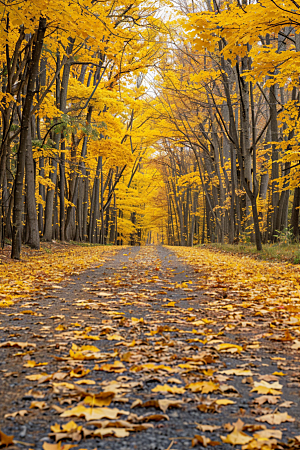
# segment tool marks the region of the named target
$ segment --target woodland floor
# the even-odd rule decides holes
[[[274,263],[257,262],[248,257],[240,258],[198,249],[148,246],[112,249],[101,266],[95,265],[60,282],[34,292],[0,311],[0,442],[11,449],[68,450],[72,444],[76,449],[151,450],[177,450],[212,445],[221,450],[236,448],[255,449],[300,449],[300,367],[299,360],[300,336],[299,289],[300,273],[298,268]]]

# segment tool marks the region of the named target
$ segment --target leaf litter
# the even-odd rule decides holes
[[[116,249],[101,248],[101,259],[105,264],[72,276],[67,284],[58,285],[63,280],[56,275],[45,296],[45,285],[35,286],[21,302],[18,297],[0,313],[1,350],[5,358],[2,369],[5,385],[1,393],[5,401],[1,422],[0,446],[22,448],[21,436],[25,437],[32,449],[105,448],[166,448],[173,442],[179,450],[191,446],[223,448],[224,443],[246,450],[286,448],[297,449],[300,442],[297,436],[297,405],[294,392],[299,386],[299,348],[295,344],[300,333],[299,271],[286,265],[265,263],[246,258],[239,258],[201,249],[142,247],[127,250],[126,256],[121,250],[115,257]],[[76,260],[76,271],[88,268],[90,251],[82,263]],[[17,393],[16,401],[12,404],[9,399]],[[65,266],[66,273],[72,274],[71,268]],[[188,265],[175,258],[174,252]],[[99,249],[92,258],[99,259]],[[23,322],[16,326],[15,318]],[[50,262],[55,265],[55,254]],[[49,266],[49,279],[53,275]]]

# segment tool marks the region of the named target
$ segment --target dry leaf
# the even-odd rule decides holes
[[[153,387],[152,392],[159,392],[163,393],[168,392],[174,394],[183,394],[185,391],[185,389],[181,387],[177,387],[177,386],[172,387],[166,384],[164,385],[157,385],[154,389]]]
[[[95,407],[97,408],[87,408],[82,405],[79,405],[71,409],[65,411],[59,416],[64,417],[70,417],[74,416],[79,417],[84,417],[87,421],[94,420],[99,420],[103,418],[116,419],[120,415],[126,415],[130,414],[126,411],[120,410],[116,408],[109,408],[105,407],[101,408]]]
[[[205,436],[197,435],[196,434],[192,440],[192,447],[193,447],[199,444],[204,447],[211,446],[215,446],[220,444],[221,443],[217,441],[213,441],[209,438]]]
[[[208,425],[201,424],[197,424],[197,427],[196,428],[203,432],[212,432],[216,430],[221,428],[220,426]]]
[[[294,422],[295,420],[296,419],[292,417],[286,412],[282,413],[267,414],[257,418],[254,420],[261,422],[266,422],[270,424],[271,425],[276,425],[280,424],[284,422]]]
[[[0,430],[0,443],[1,445],[5,445],[5,447],[6,447],[11,444],[13,444],[13,440],[14,436],[9,436],[4,433]]]

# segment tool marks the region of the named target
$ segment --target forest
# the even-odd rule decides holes
[[[300,179],[299,125],[300,111],[299,85],[300,57],[300,7],[295,0],[232,1],[208,0],[203,1],[81,0],[7,0],[1,2],[1,64],[0,237],[2,246],[12,244],[11,258],[19,260],[22,244],[38,250],[42,241],[75,241],[102,244],[124,244],[139,245],[156,241],[170,245],[189,246],[209,242],[229,243],[254,242],[259,251],[266,242],[276,242],[282,233],[289,233],[296,242],[299,238]]]

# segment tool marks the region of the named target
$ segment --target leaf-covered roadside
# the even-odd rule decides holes
[[[114,254],[116,247],[106,247],[100,246],[82,247],[78,245],[66,244],[44,244],[43,248],[38,251],[25,248],[22,254],[22,259],[18,262],[8,259],[6,252],[2,250],[0,269],[1,290],[0,291],[0,307],[4,307],[12,305],[15,301],[23,299],[27,300],[37,294],[47,296],[48,291],[56,287],[55,284],[63,281],[70,276],[89,267],[94,264],[103,264],[106,258]]]
[[[78,450],[107,449],[183,450],[192,447],[214,447],[219,450],[239,449],[248,450],[296,449],[300,447],[298,408],[299,376],[299,316],[296,287],[299,274],[294,268],[231,257],[226,258],[207,250],[184,248],[161,249],[150,246],[123,250],[104,264],[72,278],[69,284],[52,292],[48,299],[41,296],[34,302],[26,302],[32,314],[22,314],[22,302],[1,311],[0,342],[3,388],[1,393],[5,406],[0,413],[2,446],[17,447],[41,450],[67,450],[73,446]],[[187,267],[175,257],[173,251],[188,261]]]

